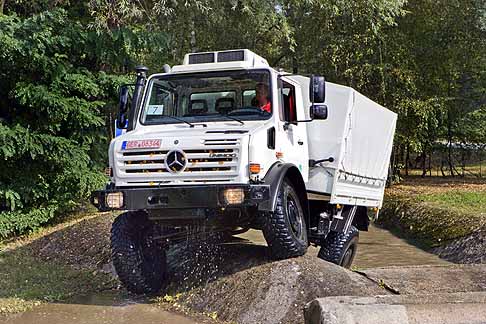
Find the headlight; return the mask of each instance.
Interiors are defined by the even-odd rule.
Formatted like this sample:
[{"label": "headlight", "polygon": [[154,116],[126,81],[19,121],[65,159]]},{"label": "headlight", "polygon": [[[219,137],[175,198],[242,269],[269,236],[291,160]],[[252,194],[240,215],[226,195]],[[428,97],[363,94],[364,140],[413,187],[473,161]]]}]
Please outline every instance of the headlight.
[{"label": "headlight", "polygon": [[230,205],[239,204],[243,203],[244,199],[244,193],[243,188],[228,188],[230,189],[225,189],[224,194],[224,196],[226,203]]},{"label": "headlight", "polygon": [[124,202],[123,199],[123,193],[121,192],[114,192],[112,193],[108,193],[105,198],[106,204],[109,208],[118,209],[122,207]]}]

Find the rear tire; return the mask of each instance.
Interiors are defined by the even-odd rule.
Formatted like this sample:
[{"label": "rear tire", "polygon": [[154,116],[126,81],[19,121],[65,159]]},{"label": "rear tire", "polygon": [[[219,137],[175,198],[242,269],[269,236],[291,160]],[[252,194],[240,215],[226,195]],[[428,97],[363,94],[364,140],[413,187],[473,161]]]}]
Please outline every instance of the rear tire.
[{"label": "rear tire", "polygon": [[277,195],[277,202],[275,211],[265,215],[265,224],[263,228],[263,233],[269,248],[272,258],[277,259],[284,259],[303,255],[307,252],[308,244],[307,229],[303,210],[301,203],[297,194],[291,183],[284,179]]},{"label": "rear tire", "polygon": [[347,233],[330,232],[326,239],[324,241],[318,254],[318,257],[329,262],[331,262],[346,268],[350,268],[356,254],[359,238],[359,231],[355,226],[351,226]]},{"label": "rear tire", "polygon": [[152,294],[158,292],[163,286],[166,280],[167,269],[166,256],[165,250],[161,244],[153,239],[154,229],[153,223],[149,220],[145,212],[138,211],[136,212],[127,212],[120,215],[116,218],[112,226],[111,235],[111,244],[113,264],[120,280],[128,291],[138,294]]}]

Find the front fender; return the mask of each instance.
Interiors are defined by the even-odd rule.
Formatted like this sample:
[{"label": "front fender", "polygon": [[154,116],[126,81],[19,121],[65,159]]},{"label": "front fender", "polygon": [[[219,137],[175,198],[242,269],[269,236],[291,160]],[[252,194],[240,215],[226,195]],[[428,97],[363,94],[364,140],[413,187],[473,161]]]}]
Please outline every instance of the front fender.
[{"label": "front fender", "polygon": [[305,214],[308,215],[308,203],[305,185],[299,170],[296,166],[290,163],[284,163],[278,162],[272,165],[272,166],[263,179],[264,184],[270,187],[269,199],[266,202],[259,204],[259,211],[274,211],[276,207],[278,191],[285,177],[288,176],[289,180],[293,183],[295,189],[300,198]]}]

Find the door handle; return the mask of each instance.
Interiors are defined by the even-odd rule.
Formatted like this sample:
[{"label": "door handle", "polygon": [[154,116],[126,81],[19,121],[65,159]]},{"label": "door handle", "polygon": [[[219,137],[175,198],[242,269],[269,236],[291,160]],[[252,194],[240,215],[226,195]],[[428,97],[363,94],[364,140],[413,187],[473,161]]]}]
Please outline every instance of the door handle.
[{"label": "door handle", "polygon": [[301,145],[305,144],[304,143],[302,140],[298,140],[298,144]]}]

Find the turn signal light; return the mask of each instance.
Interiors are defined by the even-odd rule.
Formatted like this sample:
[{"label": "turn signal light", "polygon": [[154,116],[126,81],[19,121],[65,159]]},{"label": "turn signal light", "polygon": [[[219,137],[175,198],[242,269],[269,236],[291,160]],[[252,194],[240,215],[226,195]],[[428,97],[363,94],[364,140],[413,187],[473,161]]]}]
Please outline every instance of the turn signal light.
[{"label": "turn signal light", "polygon": [[260,173],[261,169],[261,168],[260,164],[256,163],[251,163],[249,166],[249,170],[251,174],[256,174]]}]

